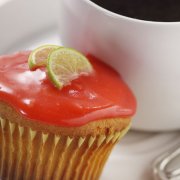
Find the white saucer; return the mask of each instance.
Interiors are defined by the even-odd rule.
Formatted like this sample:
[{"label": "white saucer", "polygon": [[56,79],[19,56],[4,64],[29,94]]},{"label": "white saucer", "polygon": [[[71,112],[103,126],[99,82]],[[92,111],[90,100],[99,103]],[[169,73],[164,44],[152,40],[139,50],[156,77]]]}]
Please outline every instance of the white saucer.
[{"label": "white saucer", "polygon": [[[35,16],[38,16],[37,6],[42,4],[42,0],[31,0],[31,7],[33,7],[33,2],[37,4],[35,9],[29,9],[30,1],[22,0],[14,0],[0,7],[0,22],[3,22],[4,27],[0,29],[0,54],[6,54],[29,49],[36,47],[41,44],[61,44],[59,38],[58,31],[54,23],[55,14],[53,12],[51,18],[50,16],[51,12],[57,7],[54,6],[49,6],[52,1],[50,0],[43,1],[44,5],[43,13],[46,13],[42,16],[47,20],[43,20],[41,25],[40,18],[35,20],[36,28],[33,26],[33,22],[30,17],[30,15],[35,14]],[[180,133],[176,132],[164,133],[146,133],[131,131],[126,136],[115,148],[112,153],[104,170],[102,175],[101,180],[153,180],[152,171],[152,164],[155,158],[159,156],[162,153],[173,147],[180,142]],[[7,13],[15,7],[18,13],[21,9],[23,4],[23,10],[21,14],[17,14],[12,20],[13,14],[7,16]],[[21,17],[21,27],[12,26],[13,21],[19,20]],[[6,19],[8,16],[8,25],[5,23]],[[28,28],[32,26],[32,29],[27,30],[24,26]],[[17,33],[13,35],[13,31]],[[14,16],[16,11],[12,11],[15,13]]]}]

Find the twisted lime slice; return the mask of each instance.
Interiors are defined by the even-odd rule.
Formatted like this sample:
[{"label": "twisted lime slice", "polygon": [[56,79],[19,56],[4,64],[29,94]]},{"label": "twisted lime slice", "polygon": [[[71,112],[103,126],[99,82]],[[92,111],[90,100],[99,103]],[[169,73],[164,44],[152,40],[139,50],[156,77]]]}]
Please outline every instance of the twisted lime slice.
[{"label": "twisted lime slice", "polygon": [[55,45],[45,45],[41,46],[32,51],[30,55],[28,60],[29,68],[32,69],[39,67],[44,66],[47,64],[48,55],[53,51],[58,48],[60,48],[59,46]]},{"label": "twisted lime slice", "polygon": [[52,82],[56,87],[60,89],[64,86],[70,84],[71,81],[77,78],[82,74],[87,75],[93,71],[93,69],[90,63],[86,57],[79,52],[73,49],[67,48],[63,48],[63,47],[56,50],[52,51],[48,57],[47,67],[48,71],[48,74]]}]

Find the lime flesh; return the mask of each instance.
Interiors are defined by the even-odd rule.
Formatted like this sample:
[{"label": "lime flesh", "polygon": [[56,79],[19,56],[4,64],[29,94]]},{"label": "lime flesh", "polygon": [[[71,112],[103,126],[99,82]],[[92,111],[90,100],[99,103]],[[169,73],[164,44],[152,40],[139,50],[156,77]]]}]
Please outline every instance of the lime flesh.
[{"label": "lime flesh", "polygon": [[48,57],[50,53],[56,49],[60,48],[59,46],[55,45],[44,45],[42,46],[41,46],[31,52],[31,53],[28,60],[29,68],[32,69],[43,66],[46,66]]},{"label": "lime flesh", "polygon": [[64,47],[57,49],[52,51],[48,57],[47,67],[48,71],[48,76],[49,74],[50,79],[55,86],[60,89],[64,86],[70,84],[71,81],[77,78],[82,74],[87,75],[93,71],[92,65],[90,63],[86,57],[79,52],[73,49],[69,48],[62,48]]}]

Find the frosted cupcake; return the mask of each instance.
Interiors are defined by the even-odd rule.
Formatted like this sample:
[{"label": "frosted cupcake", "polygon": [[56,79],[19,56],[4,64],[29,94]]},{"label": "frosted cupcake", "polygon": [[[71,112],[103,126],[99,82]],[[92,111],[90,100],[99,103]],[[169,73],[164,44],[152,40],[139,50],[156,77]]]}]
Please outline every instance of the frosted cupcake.
[{"label": "frosted cupcake", "polygon": [[13,55],[0,57],[0,120],[1,124],[0,135],[0,175],[2,179],[22,179],[37,180],[41,179],[46,180],[78,180],[87,179],[94,180],[99,179],[105,163],[111,151],[114,146],[128,130],[130,126],[131,118],[135,114],[136,103],[133,94],[118,74],[111,68],[99,60],[92,56],[87,57],[93,69],[93,73],[83,74],[72,79],[71,81],[60,88],[56,88],[48,76],[44,67],[37,68],[33,71],[29,69],[28,60],[30,52],[23,52]]}]

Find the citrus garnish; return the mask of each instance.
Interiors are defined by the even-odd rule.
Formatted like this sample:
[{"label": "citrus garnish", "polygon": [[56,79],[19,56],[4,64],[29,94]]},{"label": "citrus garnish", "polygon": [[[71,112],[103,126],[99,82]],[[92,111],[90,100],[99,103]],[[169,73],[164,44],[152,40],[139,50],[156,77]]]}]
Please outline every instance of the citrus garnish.
[{"label": "citrus garnish", "polygon": [[56,87],[60,89],[64,86],[70,84],[71,81],[77,78],[82,74],[87,75],[93,71],[93,69],[90,63],[86,57],[79,52],[75,50],[70,48],[66,48],[62,47],[51,52],[49,56],[48,55],[48,60],[47,64],[48,74],[52,82]]},{"label": "citrus garnish", "polygon": [[32,69],[39,67],[44,66],[47,64],[48,55],[54,50],[60,47],[56,45],[44,45],[42,46],[41,46],[32,51],[30,55],[28,60],[29,68]]}]

